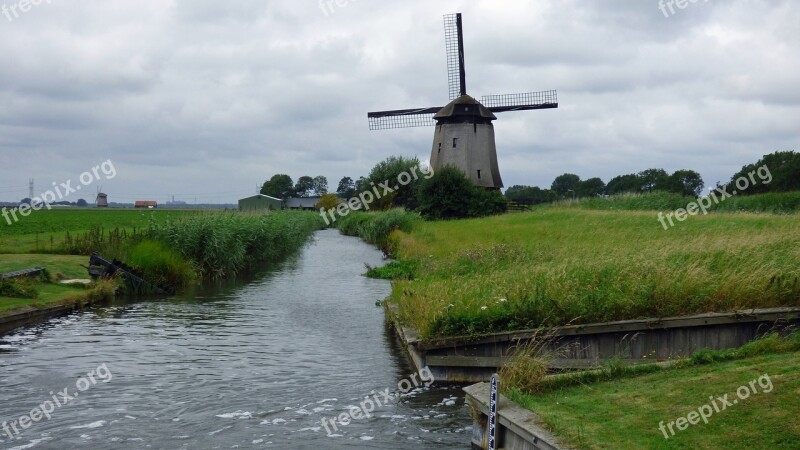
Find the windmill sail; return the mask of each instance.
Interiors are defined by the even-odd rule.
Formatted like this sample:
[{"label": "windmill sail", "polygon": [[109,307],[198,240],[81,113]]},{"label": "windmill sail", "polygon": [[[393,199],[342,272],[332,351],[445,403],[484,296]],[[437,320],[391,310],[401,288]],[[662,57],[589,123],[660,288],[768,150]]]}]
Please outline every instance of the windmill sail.
[{"label": "windmill sail", "polygon": [[460,13],[444,15],[445,39],[448,73],[449,95],[450,101],[466,94],[466,78],[465,73],[464,48],[462,18]]},{"label": "windmill sail", "polygon": [[376,112],[368,113],[368,117],[370,130],[379,130],[431,126],[436,125],[433,116],[443,107],[432,107],[430,108],[422,108]]},{"label": "windmill sail", "polygon": [[557,91],[553,90],[545,91],[513,94],[482,96],[481,103],[495,113],[501,112],[531,110],[540,109],[558,108],[558,102]]}]

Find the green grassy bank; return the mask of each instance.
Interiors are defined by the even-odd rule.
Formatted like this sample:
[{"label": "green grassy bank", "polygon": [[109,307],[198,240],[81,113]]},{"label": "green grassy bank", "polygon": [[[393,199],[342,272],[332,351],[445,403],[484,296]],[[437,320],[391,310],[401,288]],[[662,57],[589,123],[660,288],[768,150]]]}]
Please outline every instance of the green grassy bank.
[{"label": "green grassy bank", "polygon": [[476,334],[579,323],[585,323],[783,306],[800,306],[800,221],[790,215],[727,213],[693,217],[668,231],[661,227],[654,212],[618,211],[550,207],[524,213],[470,220],[443,222],[415,222],[411,232],[393,231],[386,244],[400,261],[386,268],[395,279],[391,301],[398,305],[401,321],[419,330],[423,337]]},{"label": "green grassy bank", "polygon": [[[800,391],[800,335],[784,340],[773,335],[740,349],[718,352],[703,352],[670,368],[663,369],[655,367],[627,371],[621,368],[603,370],[599,376],[576,375],[574,380],[556,377],[538,393],[530,394],[511,387],[505,392],[513,401],[535,412],[541,419],[541,425],[553,432],[575,449],[716,449],[795,448],[800,439],[800,430],[796,418],[800,410],[798,395]],[[730,404],[725,404],[718,398],[726,395]],[[701,412],[707,417],[698,417]]]}]

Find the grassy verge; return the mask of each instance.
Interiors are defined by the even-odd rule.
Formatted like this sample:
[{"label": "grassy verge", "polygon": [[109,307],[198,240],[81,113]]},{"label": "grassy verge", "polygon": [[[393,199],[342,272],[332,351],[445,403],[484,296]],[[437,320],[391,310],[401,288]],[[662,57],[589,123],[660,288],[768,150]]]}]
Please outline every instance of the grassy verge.
[{"label": "grassy verge", "polygon": [[113,299],[116,286],[116,282],[112,280],[101,281],[88,287],[80,286],[64,285],[49,281],[36,280],[23,282],[35,292],[35,298],[4,297],[0,294],[0,318],[32,309],[40,309],[62,305],[80,305]]},{"label": "grassy verge", "polygon": [[[654,369],[647,373],[620,373],[613,375],[611,370],[605,371],[605,376],[590,381],[588,374],[576,375],[584,378],[578,383],[555,382],[538,394],[527,394],[513,389],[506,393],[512,400],[537,413],[545,426],[574,447],[582,449],[710,449],[793,448],[800,439],[800,430],[796,418],[800,410],[797,394],[800,389],[800,342],[795,334],[793,339],[782,340],[773,335],[739,350],[720,352],[706,352],[669,369]],[[668,424],[712,402],[709,396],[720,397],[726,395],[735,403],[710,415],[707,425],[703,420],[682,430],[673,425],[674,435],[669,431]],[[745,398],[739,397],[736,390],[745,385],[751,390]],[[664,422],[665,432],[659,429],[660,422]],[[762,383],[749,384],[757,379]],[[722,402],[718,401],[717,406],[722,409]]]},{"label": "grassy verge", "polygon": [[653,212],[603,211],[575,208],[543,208],[533,212],[462,221],[418,223],[411,233],[395,232],[388,240],[397,257],[415,272],[395,281],[391,301],[398,305],[401,321],[419,330],[423,337],[476,334],[560,325],[728,311],[744,308],[800,306],[800,223],[794,216],[754,214],[720,214],[694,217],[665,232]]}]

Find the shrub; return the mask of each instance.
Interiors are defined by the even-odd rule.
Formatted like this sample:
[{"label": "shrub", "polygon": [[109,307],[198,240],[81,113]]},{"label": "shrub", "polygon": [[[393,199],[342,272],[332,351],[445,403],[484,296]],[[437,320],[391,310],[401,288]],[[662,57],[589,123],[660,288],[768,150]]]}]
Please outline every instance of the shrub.
[{"label": "shrub", "polygon": [[417,196],[419,203],[418,211],[427,219],[431,220],[476,217],[498,214],[507,211],[507,202],[498,191],[489,191],[475,186],[459,169],[449,166],[438,170],[434,176],[421,182]]}]

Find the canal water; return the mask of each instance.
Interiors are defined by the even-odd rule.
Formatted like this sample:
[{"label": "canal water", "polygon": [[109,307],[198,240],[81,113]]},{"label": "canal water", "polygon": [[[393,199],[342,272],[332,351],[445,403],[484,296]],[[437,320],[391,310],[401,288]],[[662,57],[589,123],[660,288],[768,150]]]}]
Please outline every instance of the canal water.
[{"label": "canal water", "polygon": [[[0,338],[0,421],[6,421],[7,430],[0,431],[1,449],[192,449],[269,448],[316,449],[363,448],[374,449],[469,448],[471,418],[460,389],[412,376],[413,370],[375,302],[389,295],[389,282],[361,277],[366,265],[381,265],[382,253],[356,239],[340,236],[336,230],[325,230],[295,256],[245,283],[163,300],[133,303],[122,302],[65,317]],[[347,425],[329,423],[344,413]],[[321,422],[328,418],[328,432]]]}]

